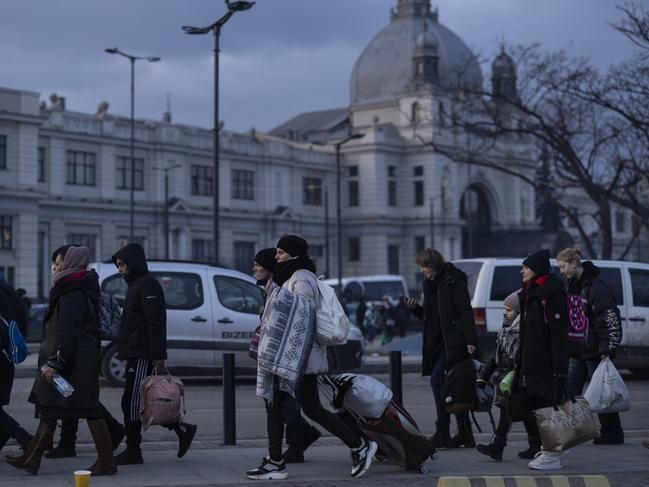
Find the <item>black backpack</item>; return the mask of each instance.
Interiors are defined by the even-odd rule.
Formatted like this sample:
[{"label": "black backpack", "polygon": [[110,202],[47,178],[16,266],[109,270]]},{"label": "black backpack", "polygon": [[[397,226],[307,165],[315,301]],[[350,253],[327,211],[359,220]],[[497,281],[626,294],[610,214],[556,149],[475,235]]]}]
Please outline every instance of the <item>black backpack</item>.
[{"label": "black backpack", "polygon": [[458,414],[467,413],[475,409],[477,399],[476,392],[476,370],[472,359],[468,358],[459,362],[450,368],[446,373],[445,379],[441,388],[441,392],[444,402],[446,411],[451,414]]}]

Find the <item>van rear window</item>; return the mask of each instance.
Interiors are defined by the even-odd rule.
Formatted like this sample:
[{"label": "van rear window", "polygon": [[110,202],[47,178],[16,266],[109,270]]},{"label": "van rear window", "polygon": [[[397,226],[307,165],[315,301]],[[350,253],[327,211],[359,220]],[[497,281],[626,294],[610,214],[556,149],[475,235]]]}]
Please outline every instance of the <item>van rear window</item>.
[{"label": "van rear window", "polygon": [[402,282],[398,281],[363,281],[363,286],[365,291],[364,296],[368,301],[381,301],[385,295],[395,298],[398,298],[402,295],[406,295]]},{"label": "van rear window", "polygon": [[453,262],[454,265],[461,270],[467,275],[468,284],[468,288],[470,295],[471,299],[473,299],[477,283],[478,276],[484,263],[480,262],[464,261],[466,262]]},{"label": "van rear window", "polygon": [[495,301],[503,301],[508,295],[522,287],[522,283],[521,266],[496,266],[494,269],[490,293],[490,300]]}]

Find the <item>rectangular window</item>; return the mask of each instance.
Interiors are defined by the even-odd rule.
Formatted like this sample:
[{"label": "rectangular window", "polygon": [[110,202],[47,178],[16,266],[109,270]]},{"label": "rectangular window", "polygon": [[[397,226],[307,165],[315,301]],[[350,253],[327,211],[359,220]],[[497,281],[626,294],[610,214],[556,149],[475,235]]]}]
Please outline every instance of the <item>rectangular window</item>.
[{"label": "rectangular window", "polygon": [[399,245],[388,245],[388,273],[391,274],[397,275],[400,273],[399,258]]},{"label": "rectangular window", "polygon": [[417,206],[423,206],[424,204],[424,182],[422,181],[415,181],[414,184],[414,205]]},{"label": "rectangular window", "polygon": [[213,193],[213,169],[211,166],[193,165],[191,167],[191,195],[211,196]]},{"label": "rectangular window", "polygon": [[361,252],[360,237],[353,237],[349,239],[349,261],[355,262],[360,261],[361,257]]},{"label": "rectangular window", "polygon": [[38,147],[37,159],[38,171],[38,182],[44,182],[46,177],[46,167],[45,162],[46,152],[44,147]]},{"label": "rectangular window", "polygon": [[73,185],[92,186],[96,186],[96,156],[94,153],[90,153],[77,151],[67,151],[67,184]]},{"label": "rectangular window", "polygon": [[7,137],[4,135],[0,135],[0,169],[6,169],[7,167]]},{"label": "rectangular window", "polygon": [[388,177],[392,178],[396,177],[396,167],[394,166],[388,166]]},{"label": "rectangular window", "polygon": [[11,250],[13,247],[13,217],[6,215],[0,215],[0,249],[5,250]]},{"label": "rectangular window", "polygon": [[240,170],[234,169],[232,172],[232,199],[250,200],[254,200],[254,171]]},{"label": "rectangular window", "polygon": [[388,180],[388,205],[392,207],[396,207],[397,205],[397,188],[396,181],[392,180]]},{"label": "rectangular window", "polygon": [[425,248],[425,237],[423,236],[416,236],[415,239],[415,253],[419,253],[426,249]]},{"label": "rectangular window", "polygon": [[205,239],[192,239],[192,260],[204,262],[211,262],[213,259],[213,241]]},{"label": "rectangular window", "polygon": [[619,211],[615,213],[615,222],[616,232],[622,233],[626,232],[626,216],[624,212],[620,211]]},{"label": "rectangular window", "polygon": [[136,236],[131,240],[129,236],[119,236],[117,239],[117,249],[121,248],[131,243],[136,243],[140,245],[146,250],[146,238],[143,236]]},{"label": "rectangular window", "polygon": [[322,179],[317,178],[303,177],[303,204],[307,205],[322,206]]},{"label": "rectangular window", "polygon": [[423,176],[423,166],[415,166],[414,169],[414,176],[417,177]]},{"label": "rectangular window", "polygon": [[246,274],[250,274],[252,270],[252,267],[255,255],[255,242],[243,241],[233,241],[234,255],[234,268]]},{"label": "rectangular window", "polygon": [[348,173],[349,177],[357,177],[359,173],[358,168],[358,166],[350,166],[348,169]]},{"label": "rectangular window", "polygon": [[[131,171],[130,157],[119,156],[117,159],[117,164],[116,185],[117,189],[130,189]],[[134,182],[134,190],[144,190],[144,159],[140,158],[135,158],[134,172],[133,176]]]},{"label": "rectangular window", "polygon": [[0,273],[4,273],[6,279],[9,284],[13,287],[15,287],[15,267],[11,266],[0,266]]},{"label": "rectangular window", "polygon": [[649,307],[649,271],[642,269],[629,269],[631,279],[633,294],[633,305],[639,307]]},{"label": "rectangular window", "polygon": [[96,244],[97,236],[94,234],[88,234],[72,233],[67,235],[67,244],[77,246],[85,246],[89,249],[90,257],[90,262],[94,262],[96,259]]},{"label": "rectangular window", "polygon": [[349,195],[349,207],[355,207],[359,206],[359,181],[349,181],[348,185]]}]

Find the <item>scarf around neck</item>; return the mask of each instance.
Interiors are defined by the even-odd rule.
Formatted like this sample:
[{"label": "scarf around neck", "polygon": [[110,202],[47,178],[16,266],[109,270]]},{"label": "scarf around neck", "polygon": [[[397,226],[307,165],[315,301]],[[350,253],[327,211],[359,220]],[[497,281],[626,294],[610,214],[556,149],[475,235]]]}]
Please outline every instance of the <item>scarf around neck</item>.
[{"label": "scarf around neck", "polygon": [[295,271],[302,269],[307,270],[315,274],[316,272],[316,268],[314,262],[307,256],[299,256],[287,261],[277,263],[273,277],[273,281],[280,287],[287,281],[289,280]]}]

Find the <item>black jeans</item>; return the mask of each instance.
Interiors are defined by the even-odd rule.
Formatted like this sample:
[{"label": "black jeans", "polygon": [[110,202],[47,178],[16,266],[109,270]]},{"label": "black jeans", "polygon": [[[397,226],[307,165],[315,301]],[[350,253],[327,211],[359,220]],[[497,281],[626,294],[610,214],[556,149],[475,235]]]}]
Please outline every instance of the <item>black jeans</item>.
[{"label": "black jeans", "polygon": [[21,444],[26,442],[30,436],[28,432],[21,427],[19,423],[0,406],[0,448],[2,448],[9,438],[13,438]]},{"label": "black jeans", "polygon": [[[499,421],[495,433],[496,437],[505,442],[512,425],[512,423],[509,418],[506,408],[502,407],[500,410]],[[539,432],[535,420],[529,420],[523,422],[526,431],[528,435],[528,439],[538,438]]]},{"label": "black jeans", "polygon": [[[152,373],[153,367],[152,363],[148,360],[144,358],[135,358],[127,360],[126,366],[125,385],[121,403],[122,411],[124,415],[124,424],[126,432],[126,442],[127,448],[139,448],[142,440],[141,434],[142,424],[139,417],[140,401],[140,385],[143,380]],[[175,432],[180,436],[181,432],[180,424],[176,423],[172,425],[162,425],[166,428]]]},{"label": "black jeans", "polygon": [[[586,361],[571,357],[569,363],[568,380],[567,382],[570,393],[575,396],[581,395],[586,381],[588,377],[592,377],[594,371],[598,365],[600,361]],[[624,439],[624,433],[621,424],[619,413],[609,413],[607,414],[598,414],[601,428],[600,429],[601,437],[614,441],[620,441]]]},{"label": "black jeans", "polygon": [[448,430],[450,427],[450,414],[446,411],[443,396],[442,398],[441,388],[444,382],[445,374],[446,360],[444,356],[439,355],[436,360],[433,367],[430,378],[430,382],[434,397],[436,408],[437,418],[435,424],[437,430]]}]

